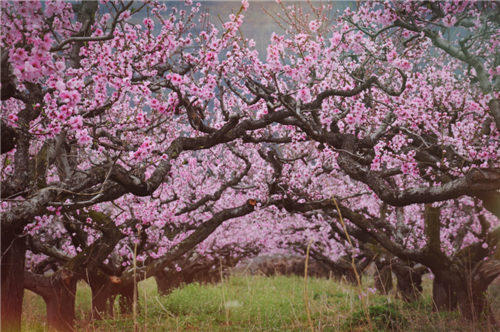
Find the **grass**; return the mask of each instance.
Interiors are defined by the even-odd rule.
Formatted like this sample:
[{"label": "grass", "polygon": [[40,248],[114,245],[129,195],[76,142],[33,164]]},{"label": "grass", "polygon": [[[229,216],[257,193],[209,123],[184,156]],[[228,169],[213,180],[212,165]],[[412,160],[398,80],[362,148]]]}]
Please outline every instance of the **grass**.
[{"label": "grass", "polygon": [[[191,284],[176,290],[167,296],[158,296],[154,279],[145,280],[139,284],[139,301],[140,309],[138,317],[139,330],[145,331],[310,331],[304,301],[304,278],[280,276],[271,277],[253,276],[233,276],[216,285]],[[323,279],[309,278],[307,287],[310,312],[314,330],[320,331],[369,331],[369,325],[367,320],[369,316],[373,330],[382,331],[390,330],[401,331],[445,331],[488,330],[487,326],[471,326],[461,320],[456,313],[433,313],[428,284],[421,301],[411,304],[403,303],[393,297],[371,294],[368,290],[372,280],[366,280],[363,291],[369,315],[364,312],[357,288],[344,283]],[[115,314],[115,318],[99,321],[92,321],[89,316],[91,304],[90,290],[86,284],[80,283],[78,287],[76,305],[78,331],[133,331],[134,322],[131,315]],[[23,307],[23,331],[48,331],[45,322],[45,307],[42,298],[26,290]]]}]

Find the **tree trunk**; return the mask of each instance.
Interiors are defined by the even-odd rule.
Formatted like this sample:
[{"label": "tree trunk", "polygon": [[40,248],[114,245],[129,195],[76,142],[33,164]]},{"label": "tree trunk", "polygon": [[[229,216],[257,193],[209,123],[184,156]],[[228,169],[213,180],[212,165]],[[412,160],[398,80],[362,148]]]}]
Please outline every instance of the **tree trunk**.
[{"label": "tree trunk", "polygon": [[397,280],[397,288],[400,295],[405,302],[413,302],[417,300],[420,296],[423,290],[422,285],[422,275],[424,271],[417,270],[410,266],[403,263],[394,263],[393,266],[393,272],[395,273]]},{"label": "tree trunk", "polygon": [[486,261],[482,261],[476,264],[474,268],[470,269],[465,269],[460,265],[455,265],[450,268],[450,271],[436,271],[433,286],[433,299],[436,310],[454,310],[458,307],[463,317],[469,320],[476,321],[482,318],[482,314],[489,314],[484,312],[487,307],[486,289],[494,279],[500,275],[500,261],[494,259]]},{"label": "tree trunk", "polygon": [[15,233],[4,228],[1,233],[1,331],[10,332],[21,330],[21,323],[22,305],[24,289],[24,271],[26,247],[23,239],[17,237]]},{"label": "tree trunk", "polygon": [[172,290],[173,288],[170,282],[166,277],[165,274],[162,273],[161,275],[155,275],[155,279],[157,286],[157,287],[159,294],[164,296],[169,294]]},{"label": "tree trunk", "polygon": [[[475,321],[481,319],[483,314],[490,315],[492,312],[484,312],[488,306],[487,303],[486,291],[489,286],[500,274],[500,260],[490,259],[490,260],[479,262],[467,276],[466,281],[466,287],[462,288],[462,290],[466,290],[466,292],[461,291],[457,292],[458,296],[458,300],[462,314],[468,319]],[[491,315],[490,319],[494,319]]]},{"label": "tree trunk", "polygon": [[449,310],[454,310],[457,305],[457,298],[454,289],[453,285],[449,282],[449,278],[443,278],[437,275],[435,275],[433,282],[433,297],[434,309],[438,311]]},{"label": "tree trunk", "polygon": [[162,295],[168,295],[172,290],[175,287],[172,282],[172,279],[167,272],[162,271],[155,275],[155,279],[157,286],[158,292]]},{"label": "tree trunk", "polygon": [[104,283],[101,287],[95,288],[91,287],[92,297],[92,315],[93,319],[101,319],[107,316],[111,316],[114,314],[110,310],[110,305],[108,304],[111,299],[111,295],[105,290],[106,285]]},{"label": "tree trunk", "polygon": [[392,274],[392,272],[390,266],[386,264],[384,265],[377,264],[377,269],[375,273],[374,279],[375,283],[375,289],[382,294],[387,295],[393,287]]},{"label": "tree trunk", "polygon": [[24,282],[24,287],[43,297],[46,304],[47,312],[47,321],[49,329],[59,331],[74,331],[75,311],[75,300],[77,279],[70,271],[62,270],[49,277],[34,274],[30,272],[25,272],[26,276]]},{"label": "tree trunk", "polygon": [[90,286],[92,294],[92,315],[94,319],[101,319],[107,316],[112,317],[113,315],[114,299],[113,286],[109,279],[105,276],[101,275],[90,275],[87,281]]},{"label": "tree trunk", "polygon": [[[134,285],[133,282],[124,285],[120,285],[119,292],[118,291],[119,297],[120,295],[119,300],[120,310],[122,314],[129,314],[133,312],[134,289]],[[137,286],[135,290],[137,294]],[[138,295],[137,298],[138,300]]]},{"label": "tree trunk", "polygon": [[61,278],[51,278],[53,288],[52,291],[52,296],[46,300],[47,308],[47,319],[49,327],[53,328],[58,331],[74,331],[75,311],[75,300],[77,279],[71,276],[64,276]]},{"label": "tree trunk", "polygon": [[[344,280],[349,283],[353,285],[357,285],[358,284],[358,280],[357,279],[356,274],[353,268],[349,268],[351,269],[345,269],[343,277]],[[358,271],[359,281],[360,283],[361,281],[361,275]]]}]

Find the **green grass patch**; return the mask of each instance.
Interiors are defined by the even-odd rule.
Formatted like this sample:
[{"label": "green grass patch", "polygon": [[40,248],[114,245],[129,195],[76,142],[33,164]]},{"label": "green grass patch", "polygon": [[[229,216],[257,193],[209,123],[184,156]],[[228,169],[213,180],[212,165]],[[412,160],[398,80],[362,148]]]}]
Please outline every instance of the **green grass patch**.
[{"label": "green grass patch", "polygon": [[[392,295],[388,296],[375,295],[366,290],[374,283],[367,277],[361,290],[348,284],[332,280],[309,278],[307,286],[308,293],[305,297],[303,278],[280,276],[269,277],[257,276],[233,276],[218,284],[204,285],[194,283],[175,290],[167,296],[159,296],[154,279],[145,280],[139,284],[139,311],[137,322],[139,331],[310,331],[304,299],[308,298],[312,324],[315,331],[370,331],[422,331],[461,331],[468,330],[468,326],[454,313],[440,314],[432,312],[430,293],[426,292],[420,301],[410,304],[402,303]],[[121,315],[116,304],[115,317],[97,321],[90,319],[91,295],[89,287],[83,283],[79,283],[76,303],[77,331],[134,331],[134,322],[131,315]],[[24,300],[23,331],[47,331],[45,320],[45,305],[41,298],[26,290]],[[365,294],[362,302],[359,294]]]},{"label": "green grass patch", "polygon": [[364,326],[368,326],[377,331],[398,330],[408,325],[408,322],[400,311],[400,308],[393,303],[386,303],[384,304],[376,304],[368,306],[366,310],[356,310],[346,321],[343,327],[347,330],[351,330],[355,327]]}]

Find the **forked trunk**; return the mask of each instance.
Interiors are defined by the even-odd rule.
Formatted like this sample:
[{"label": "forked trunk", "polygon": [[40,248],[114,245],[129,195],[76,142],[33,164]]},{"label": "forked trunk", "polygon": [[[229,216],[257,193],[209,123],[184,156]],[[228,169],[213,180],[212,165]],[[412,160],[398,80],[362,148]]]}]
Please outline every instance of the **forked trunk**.
[{"label": "forked trunk", "polygon": [[458,307],[464,318],[474,321],[481,319],[484,315],[490,313],[484,313],[487,306],[486,290],[492,281],[500,275],[500,261],[496,260],[491,260],[478,263],[471,271],[462,271],[459,266],[454,266],[454,270],[446,273],[435,273],[435,278],[433,284],[433,299],[436,310],[452,310]]},{"label": "forked trunk", "polygon": [[465,289],[467,293],[461,292],[457,292],[460,309],[465,317],[471,320],[476,321],[487,316],[494,322],[495,319],[490,311],[485,311],[488,307],[486,292],[489,286],[496,278],[500,276],[500,260],[496,259],[491,259],[477,264],[465,280],[466,285]]}]

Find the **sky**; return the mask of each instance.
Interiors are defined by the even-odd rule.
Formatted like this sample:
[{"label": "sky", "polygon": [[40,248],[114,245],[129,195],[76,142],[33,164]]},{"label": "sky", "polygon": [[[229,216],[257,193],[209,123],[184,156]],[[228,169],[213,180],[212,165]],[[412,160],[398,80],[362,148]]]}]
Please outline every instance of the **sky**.
[{"label": "sky", "polygon": [[[272,33],[273,32],[281,33],[282,29],[270,14],[274,15],[282,10],[280,5],[276,1],[264,0],[249,0],[250,6],[248,10],[244,15],[245,16],[241,31],[245,37],[253,39],[256,43],[256,47],[260,54],[264,54]],[[201,3],[201,12],[209,11],[211,18],[211,22],[220,27],[220,21],[218,17],[226,21],[230,13],[237,13],[241,6],[241,1],[237,0],[215,1],[212,0],[208,1],[194,1]],[[330,1],[332,3],[334,12],[338,9],[342,11],[350,5],[353,9],[357,1]],[[283,1],[283,5],[297,5],[308,9],[309,5],[307,1]],[[168,1],[168,3],[179,8],[184,7],[184,1]],[[328,3],[329,1],[311,1],[317,5],[324,3]]]},{"label": "sky", "polygon": [[[259,51],[264,50],[269,41],[272,32],[282,32],[282,29],[268,13],[274,15],[282,10],[279,4],[274,1],[265,0],[255,1],[250,0],[250,6],[248,10],[245,14],[244,22],[241,29],[244,35],[249,38],[253,38]],[[236,13],[241,5],[241,1],[202,1],[202,8],[207,9],[211,15],[219,15],[224,18],[228,16],[231,12]],[[345,9],[349,4],[353,5],[353,1],[333,1],[334,8]],[[298,5],[308,7],[307,1],[284,1],[285,5]],[[316,1],[318,5],[321,2]]]}]

